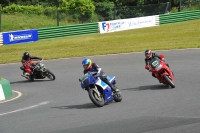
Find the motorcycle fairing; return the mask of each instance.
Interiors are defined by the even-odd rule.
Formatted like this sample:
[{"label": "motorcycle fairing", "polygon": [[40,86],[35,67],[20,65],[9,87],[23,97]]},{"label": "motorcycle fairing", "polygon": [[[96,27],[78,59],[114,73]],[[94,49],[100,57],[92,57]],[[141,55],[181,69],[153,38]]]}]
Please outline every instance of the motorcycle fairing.
[{"label": "motorcycle fairing", "polygon": [[103,82],[99,77],[96,81],[95,85],[97,85],[101,87],[103,89],[104,97],[105,102],[108,102],[114,100],[113,96],[112,95],[112,91],[110,87],[104,82]]},{"label": "motorcycle fairing", "polygon": [[107,78],[111,84],[113,84],[115,80],[115,76],[111,77],[107,76]]},{"label": "motorcycle fairing", "polygon": [[99,86],[104,90],[109,86],[99,78],[98,78],[95,83],[95,84]]}]

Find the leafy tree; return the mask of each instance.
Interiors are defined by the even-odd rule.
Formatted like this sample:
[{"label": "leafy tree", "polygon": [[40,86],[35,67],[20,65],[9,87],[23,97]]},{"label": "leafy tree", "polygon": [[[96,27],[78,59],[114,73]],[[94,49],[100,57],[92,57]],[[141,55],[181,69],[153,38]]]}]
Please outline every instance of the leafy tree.
[{"label": "leafy tree", "polygon": [[100,21],[103,20],[103,21],[105,20],[109,20],[114,19],[114,3],[112,2],[106,1],[104,2],[96,2],[95,5],[96,8],[95,13],[98,14],[99,19]]},{"label": "leafy tree", "polygon": [[[92,17],[94,15],[95,7],[92,1],[90,0],[69,0],[67,1],[66,2],[66,3],[68,2],[69,3],[65,6],[69,6],[69,11],[70,15],[72,15],[74,19],[78,19],[83,21],[88,19]],[[64,1],[66,0],[64,0],[62,0]]]}]

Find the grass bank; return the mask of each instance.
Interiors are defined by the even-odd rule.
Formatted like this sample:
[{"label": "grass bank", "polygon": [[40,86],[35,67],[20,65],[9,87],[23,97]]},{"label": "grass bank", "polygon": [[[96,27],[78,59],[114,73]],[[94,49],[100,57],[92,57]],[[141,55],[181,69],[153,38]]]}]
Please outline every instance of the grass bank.
[{"label": "grass bank", "polygon": [[[44,15],[27,14],[23,14],[18,13],[14,14],[2,14],[2,32],[11,31],[22,30],[31,29],[35,29],[47,27],[53,27],[57,26],[57,20],[56,18],[48,17]],[[65,25],[74,24],[72,23],[71,23],[66,20],[60,20],[59,25]],[[56,15],[56,12],[55,13]]]},{"label": "grass bank", "polygon": [[111,54],[124,53],[144,51],[146,49],[159,50],[163,49],[164,50],[174,49],[195,48],[200,48],[200,19],[191,21],[173,24],[164,25],[160,26],[138,29],[124,31],[105,34],[86,35],[84,36],[69,37],[57,39],[47,40],[40,41],[32,43],[19,44],[6,46],[0,46],[0,64],[7,63],[16,62],[20,62],[23,52],[26,51],[30,52],[33,55],[42,57],[47,60],[48,59],[65,58],[86,56]]}]

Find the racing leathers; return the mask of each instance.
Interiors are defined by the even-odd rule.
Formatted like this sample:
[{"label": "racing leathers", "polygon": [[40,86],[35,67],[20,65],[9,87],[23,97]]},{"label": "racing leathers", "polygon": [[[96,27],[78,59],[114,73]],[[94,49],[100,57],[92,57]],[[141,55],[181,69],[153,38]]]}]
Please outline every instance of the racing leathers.
[{"label": "racing leathers", "polygon": [[30,56],[26,61],[24,58],[24,56],[22,56],[22,60],[21,61],[23,66],[20,67],[24,72],[22,76],[25,76],[23,75],[27,76],[31,76],[33,71],[33,69],[37,62],[33,62],[32,59],[37,59],[42,60],[42,58],[34,56]]}]

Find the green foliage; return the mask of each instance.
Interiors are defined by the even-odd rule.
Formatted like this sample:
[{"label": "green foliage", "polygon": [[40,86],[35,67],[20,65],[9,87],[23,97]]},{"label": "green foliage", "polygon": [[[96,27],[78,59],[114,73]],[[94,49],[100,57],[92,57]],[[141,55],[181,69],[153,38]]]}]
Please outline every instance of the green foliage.
[{"label": "green foliage", "polygon": [[34,6],[33,5],[29,6],[21,6],[13,4],[9,6],[8,6],[4,8],[3,7],[3,12],[5,13],[12,14],[16,13],[31,14],[36,14],[40,15],[42,14],[44,10],[42,6],[38,5]]},{"label": "green foliage", "polygon": [[195,10],[199,10],[200,8],[200,1],[196,2],[192,2],[183,4],[181,9],[183,10],[181,11],[188,11]]},{"label": "green foliage", "polygon": [[92,1],[90,0],[70,0],[69,3],[69,13],[74,19],[78,19],[83,21],[89,19],[93,16],[95,8],[95,7]]},{"label": "green foliage", "polygon": [[101,21],[110,20],[114,19],[114,3],[112,2],[108,2],[104,1],[106,2],[96,2],[95,5],[96,8],[95,13],[98,14],[99,19],[100,21],[103,20]]},{"label": "green foliage", "polygon": [[2,79],[4,78],[0,77],[0,81],[4,80]]},{"label": "green foliage", "polygon": [[[61,20],[65,20],[75,22],[83,21],[81,22],[87,22],[87,20],[91,20],[92,17],[94,17],[94,12],[95,8],[91,0],[72,0],[68,1],[66,0],[62,0],[62,3],[59,4],[60,7],[58,8],[59,12],[59,19]],[[9,5],[11,6],[5,6],[7,7],[3,8],[3,13],[12,14],[22,13],[23,14],[30,14],[43,15],[43,14],[54,19],[58,18],[57,17],[57,8],[56,6],[48,7],[50,6],[44,7],[40,5],[32,6],[22,6],[14,4]]]},{"label": "green foliage", "polygon": [[173,7],[170,12],[173,13],[178,12],[178,7]]},{"label": "green foliage", "polygon": [[45,8],[44,9],[43,14],[47,16],[55,19],[56,17],[57,19],[57,8],[55,7],[47,7]]}]

